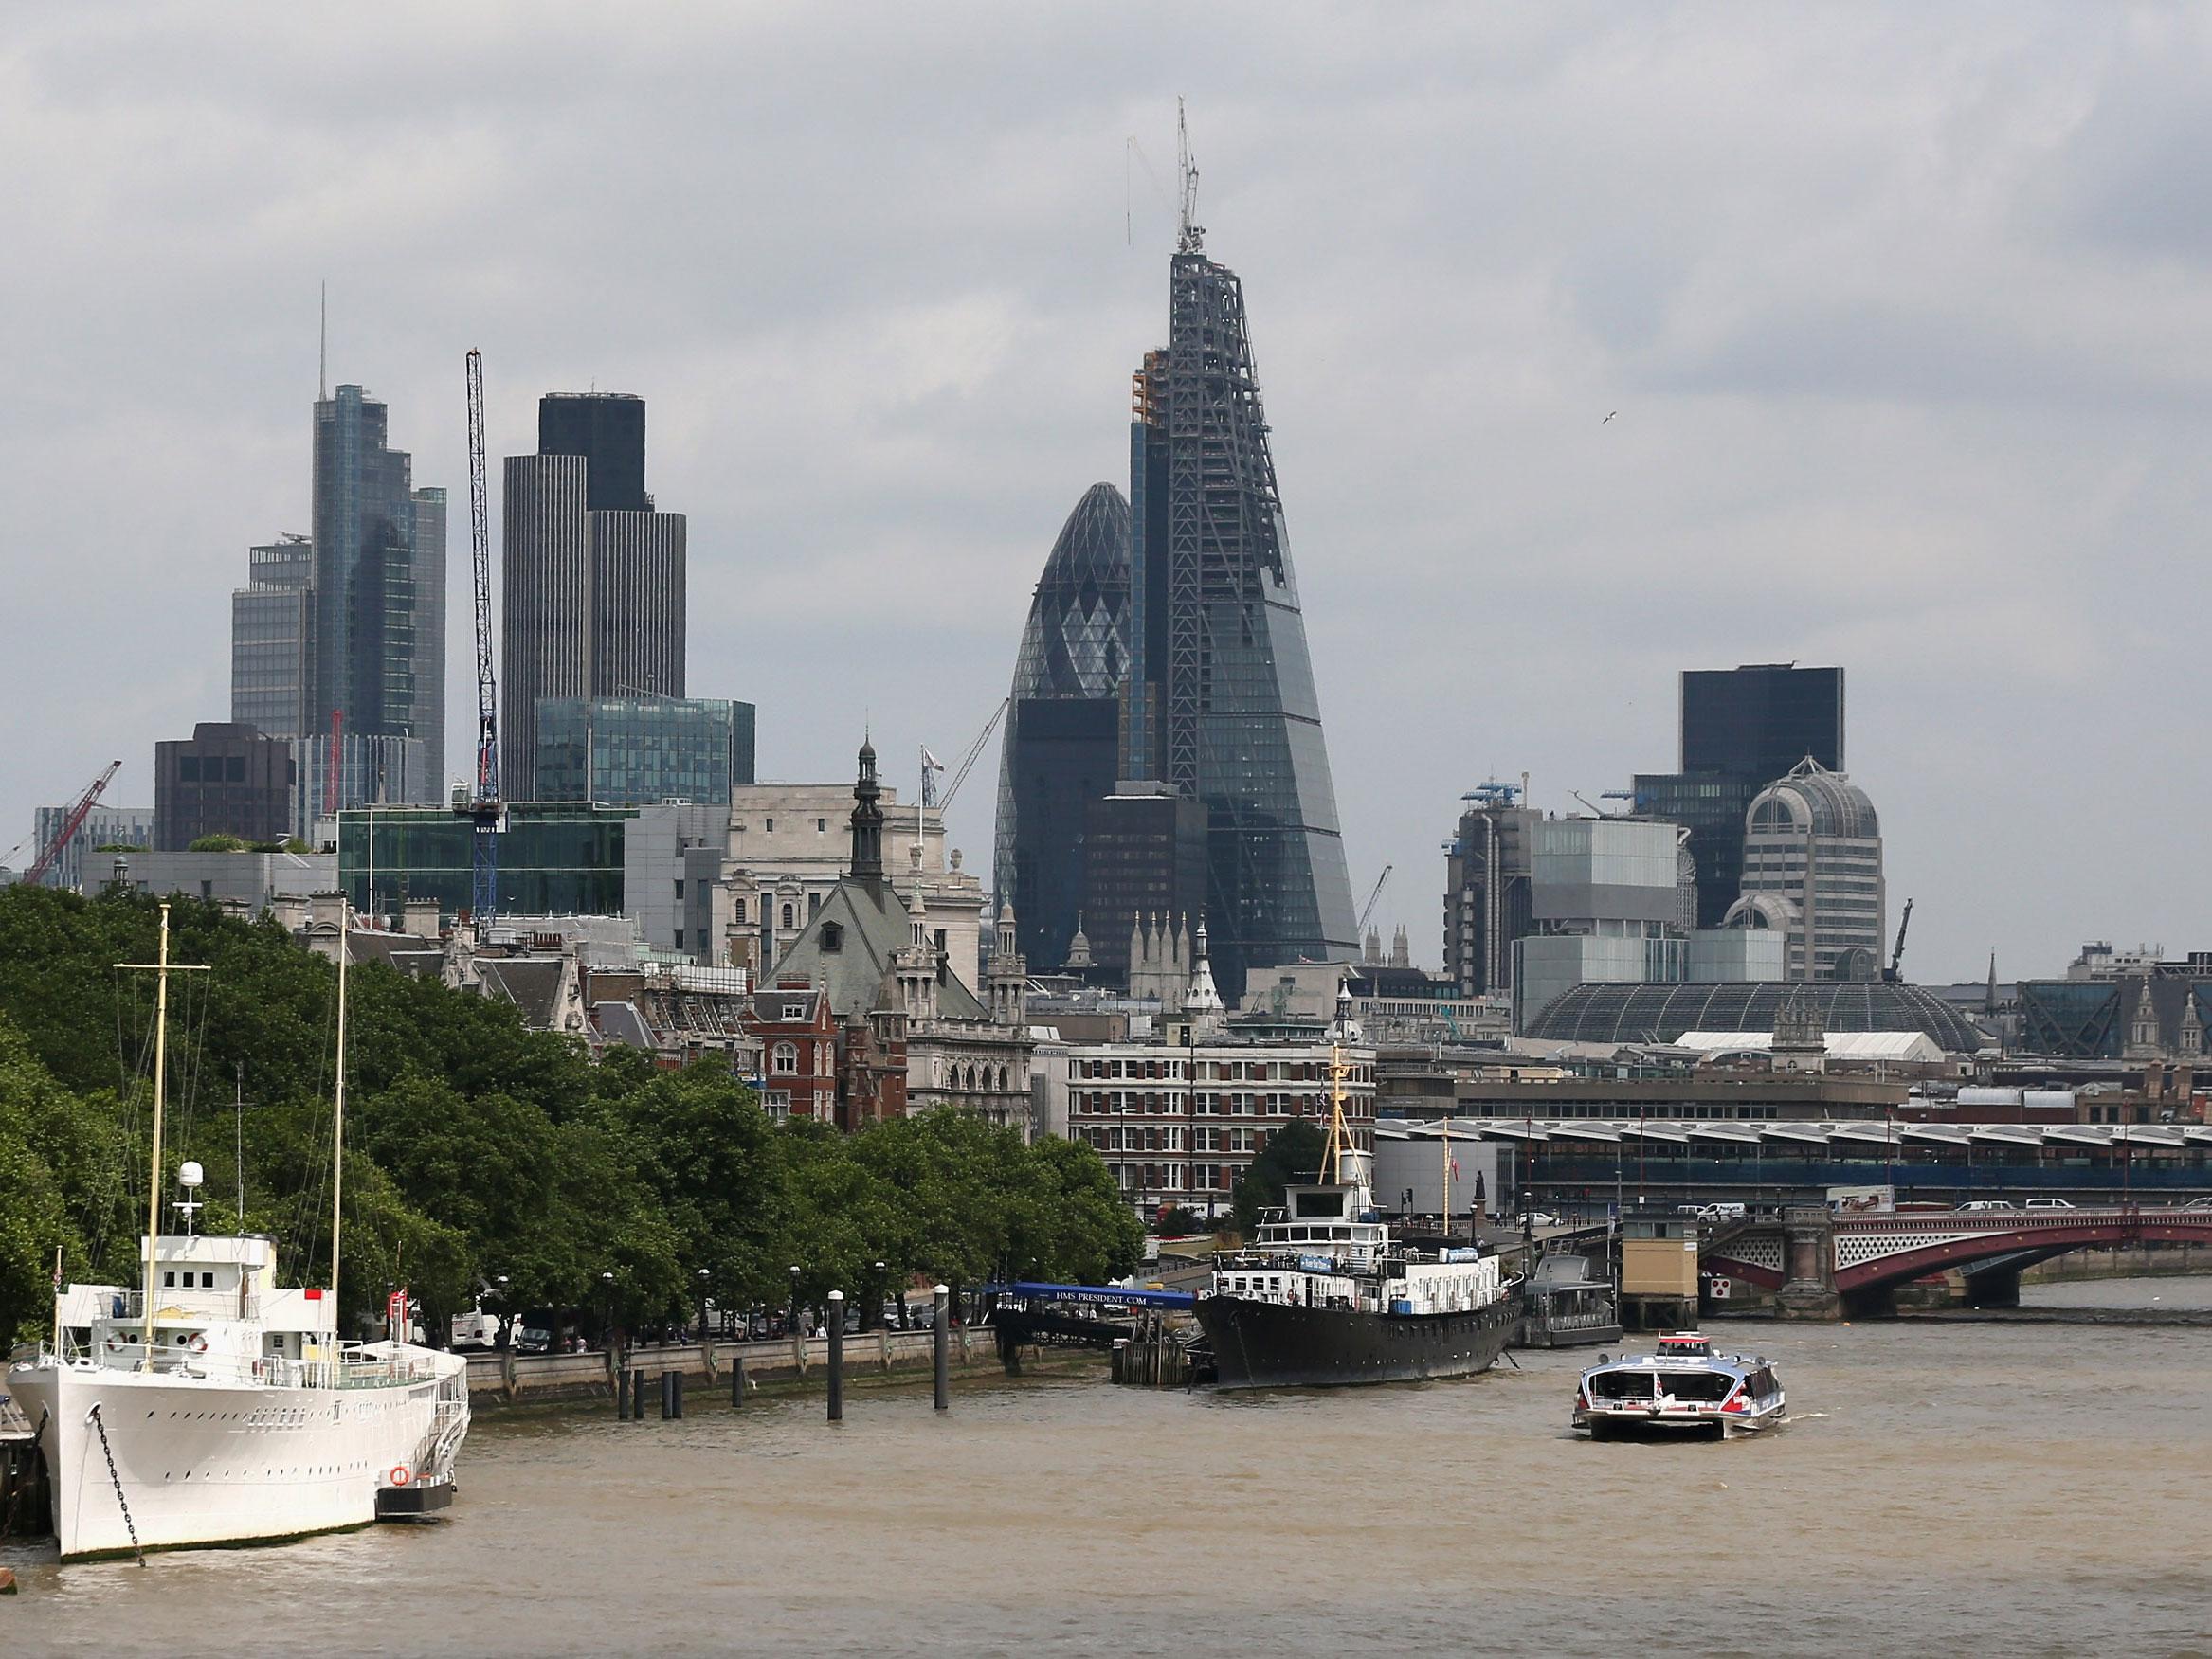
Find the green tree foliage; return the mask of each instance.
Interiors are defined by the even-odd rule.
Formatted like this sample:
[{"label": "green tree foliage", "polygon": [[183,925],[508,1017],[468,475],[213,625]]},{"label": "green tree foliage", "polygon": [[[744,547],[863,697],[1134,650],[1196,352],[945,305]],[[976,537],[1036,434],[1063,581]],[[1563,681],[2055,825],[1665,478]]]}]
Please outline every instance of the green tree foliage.
[{"label": "green tree foliage", "polygon": [[1258,1223],[1260,1210],[1283,1205],[1285,1183],[1313,1181],[1318,1175],[1326,1145],[1321,1131],[1309,1120],[1293,1119],[1272,1136],[1239,1179],[1234,1191],[1234,1218],[1238,1230],[1248,1236]]},{"label": "green tree foliage", "polygon": [[[350,972],[344,1301],[352,1316],[379,1308],[387,1285],[405,1282],[422,1300],[429,1331],[504,1278],[507,1308],[572,1306],[631,1325],[686,1318],[703,1288],[725,1307],[782,1302],[795,1263],[809,1302],[839,1287],[857,1299],[921,1275],[969,1285],[1005,1271],[1097,1283],[1134,1269],[1142,1232],[1090,1147],[1055,1140],[1025,1147],[1018,1133],[949,1110],[843,1136],[818,1125],[774,1126],[729,1070],[704,1062],[677,1072],[619,1048],[597,1062],[571,1037],[526,1031],[513,1006],[370,965]],[[94,900],[20,886],[0,891],[0,1342],[45,1331],[55,1249],[74,1280],[130,1282],[143,1217],[153,977],[113,965],[155,960],[157,903],[119,891]],[[165,1193],[187,1157],[207,1169],[205,1225],[272,1234],[288,1283],[327,1281],[335,970],[267,920],[248,925],[196,900],[172,902],[171,961],[212,969],[173,979]],[[237,1217],[232,1086],[244,1077],[245,1216]]]},{"label": "green tree foliage", "polygon": [[197,838],[189,844],[188,851],[201,853],[216,852],[227,853],[237,853],[255,850],[254,844],[236,835],[227,832],[216,832]]}]

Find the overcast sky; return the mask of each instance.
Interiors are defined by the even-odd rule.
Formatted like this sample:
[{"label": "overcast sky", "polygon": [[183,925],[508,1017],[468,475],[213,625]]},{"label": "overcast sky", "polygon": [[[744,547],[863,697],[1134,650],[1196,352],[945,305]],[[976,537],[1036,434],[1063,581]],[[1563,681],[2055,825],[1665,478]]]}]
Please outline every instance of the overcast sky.
[{"label": "overcast sky", "polygon": [[[1411,929],[1417,962],[1441,960],[1442,854],[1463,790],[1526,769],[1549,808],[1675,765],[1677,671],[1789,659],[1847,667],[1850,768],[1883,818],[1892,911],[1915,897],[1909,978],[2057,973],[2085,938],[2212,947],[2204,853],[2205,420],[2212,401],[2212,11],[2108,6],[958,7],[0,6],[0,854],[117,755],[112,802],[151,803],[153,743],[227,714],[228,601],[251,543],[307,527],[317,281],[330,281],[330,373],[389,402],[393,441],[454,497],[449,756],[460,766],[474,733],[465,581],[463,352],[485,352],[494,458],[533,448],[538,393],[596,385],[648,400],[648,487],[691,521],[691,692],[756,701],[763,778],[845,778],[866,719],[903,794],[916,743],[956,760],[1005,692],[1030,589],[1062,517],[1094,480],[1126,482],[1128,373],[1165,336],[1177,94],[1188,96],[1209,251],[1243,276],[1358,901],[1391,862],[1376,920]],[[988,865],[996,742],[953,804],[954,840]]]}]

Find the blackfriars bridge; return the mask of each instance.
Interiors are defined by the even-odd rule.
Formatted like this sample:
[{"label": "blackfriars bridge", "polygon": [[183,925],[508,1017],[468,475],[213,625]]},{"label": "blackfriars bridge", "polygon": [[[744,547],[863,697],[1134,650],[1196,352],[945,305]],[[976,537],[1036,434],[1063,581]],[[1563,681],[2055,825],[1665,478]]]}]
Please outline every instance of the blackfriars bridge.
[{"label": "blackfriars bridge", "polygon": [[1838,1216],[1819,1206],[1788,1207],[1777,1215],[1724,1225],[1703,1241],[1699,1270],[1774,1293],[1784,1310],[1816,1317],[1881,1308],[1898,1285],[1952,1269],[1967,1274],[1970,1303],[1990,1307],[2017,1305],[2021,1271],[2076,1249],[2159,1244],[2212,1245],[2212,1210],[2130,1204],[2121,1207],[1956,1213],[1876,1212]]}]

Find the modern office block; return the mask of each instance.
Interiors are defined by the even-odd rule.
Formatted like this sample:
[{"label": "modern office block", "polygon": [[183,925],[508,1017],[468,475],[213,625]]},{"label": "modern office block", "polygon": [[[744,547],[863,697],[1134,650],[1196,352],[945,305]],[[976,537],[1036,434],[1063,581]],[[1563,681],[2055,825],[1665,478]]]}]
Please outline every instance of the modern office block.
[{"label": "modern office block", "polygon": [[1680,676],[1680,768],[1676,774],[1642,774],[1634,779],[1635,808],[1641,815],[1664,818],[1691,829],[1690,851],[1697,868],[1698,927],[1716,929],[1741,892],[1744,818],[1754,797],[1806,757],[1834,771],[1844,766],[1844,671],[1840,667],[1799,668],[1792,664],[1749,665],[1727,671],[1689,671]]},{"label": "modern office block", "polygon": [[1022,953],[1032,964],[1053,966],[1064,962],[1083,903],[1083,824],[1089,803],[1112,792],[1117,774],[1121,696],[1128,661],[1130,520],[1127,503],[1115,486],[1103,482],[1089,489],[1061,526],[1034,593],[1015,668],[1002,756],[993,876],[997,895],[1014,904]]},{"label": "modern office block", "polygon": [[1462,997],[1507,995],[1513,989],[1513,942],[1532,931],[1533,835],[1542,815],[1518,802],[1518,788],[1494,782],[1467,795],[1448,855],[1445,903],[1445,971]]},{"label": "modern office block", "polygon": [[[639,809],[581,803],[515,803],[499,843],[501,911],[520,915],[617,915],[624,912],[625,829]],[[338,874],[340,884],[357,909],[370,910],[372,881],[378,913],[389,912],[401,899],[436,900],[445,913],[459,913],[473,905],[473,824],[447,809],[404,808],[347,810],[339,816]]]},{"label": "modern office block", "polygon": [[751,704],[721,699],[565,697],[541,699],[535,710],[535,791],[541,801],[591,801],[611,804],[638,804],[672,801],[728,805],[734,786],[753,782],[754,709]]},{"label": "modern office block", "polygon": [[1158,781],[1120,781],[1112,793],[1090,803],[1084,817],[1082,929],[1091,946],[1094,971],[1099,983],[1127,986],[1131,984],[1130,941],[1137,930],[1173,929],[1206,914],[1208,846],[1206,811],[1203,804]]},{"label": "modern office block", "polygon": [[1356,958],[1355,918],[1313,672],[1238,275],[1205,255],[1202,229],[1187,221],[1170,263],[1169,346],[1147,355],[1133,383],[1130,572],[1133,605],[1122,764],[1125,777],[1159,779],[1205,804],[1209,814],[1209,919],[1215,971],[1224,997],[1240,997],[1247,970],[1288,961]]},{"label": "modern office block", "polygon": [[1844,770],[1844,670],[1840,667],[1800,668],[1793,664],[1749,665],[1727,671],[1686,671],[1680,678],[1680,768],[1684,773],[1716,772],[1778,779],[1808,756],[1827,770]]},{"label": "modern office block", "polygon": [[540,453],[506,459],[503,478],[501,658],[502,792],[512,801],[538,799],[536,706],[542,698],[683,697],[685,691],[687,523],[682,515],[656,512],[644,487],[644,406],[641,399],[614,394],[553,394],[540,401]]},{"label": "modern office block", "polygon": [[231,721],[252,726],[268,736],[295,736],[308,731],[314,693],[315,555],[312,542],[306,536],[293,536],[249,550],[249,584],[232,593]]},{"label": "modern office block", "polygon": [[229,723],[197,723],[191,738],[155,744],[154,851],[183,852],[203,836],[230,835],[257,844],[284,840],[292,832],[292,800],[296,780],[291,748],[287,740],[263,736],[252,727]]}]

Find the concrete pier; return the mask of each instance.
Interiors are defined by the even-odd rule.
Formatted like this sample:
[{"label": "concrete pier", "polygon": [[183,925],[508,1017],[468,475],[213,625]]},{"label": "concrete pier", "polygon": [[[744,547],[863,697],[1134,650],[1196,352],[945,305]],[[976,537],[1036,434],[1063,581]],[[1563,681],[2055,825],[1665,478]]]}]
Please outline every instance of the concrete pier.
[{"label": "concrete pier", "polygon": [[[614,1361],[602,1352],[574,1355],[517,1356],[506,1351],[469,1355],[469,1385],[472,1401],[482,1403],[610,1398],[614,1377],[626,1381],[630,1368],[680,1372],[688,1379],[707,1384],[740,1366],[747,1390],[798,1382],[818,1383],[826,1374],[829,1342],[827,1336],[766,1342],[673,1344],[635,1349]],[[905,1373],[928,1376],[934,1367],[934,1333],[928,1329],[874,1331],[846,1338],[844,1356],[848,1383],[856,1373],[885,1377]],[[982,1364],[996,1365],[996,1352],[988,1333],[956,1325],[947,1330],[947,1367],[963,1375]]]}]

